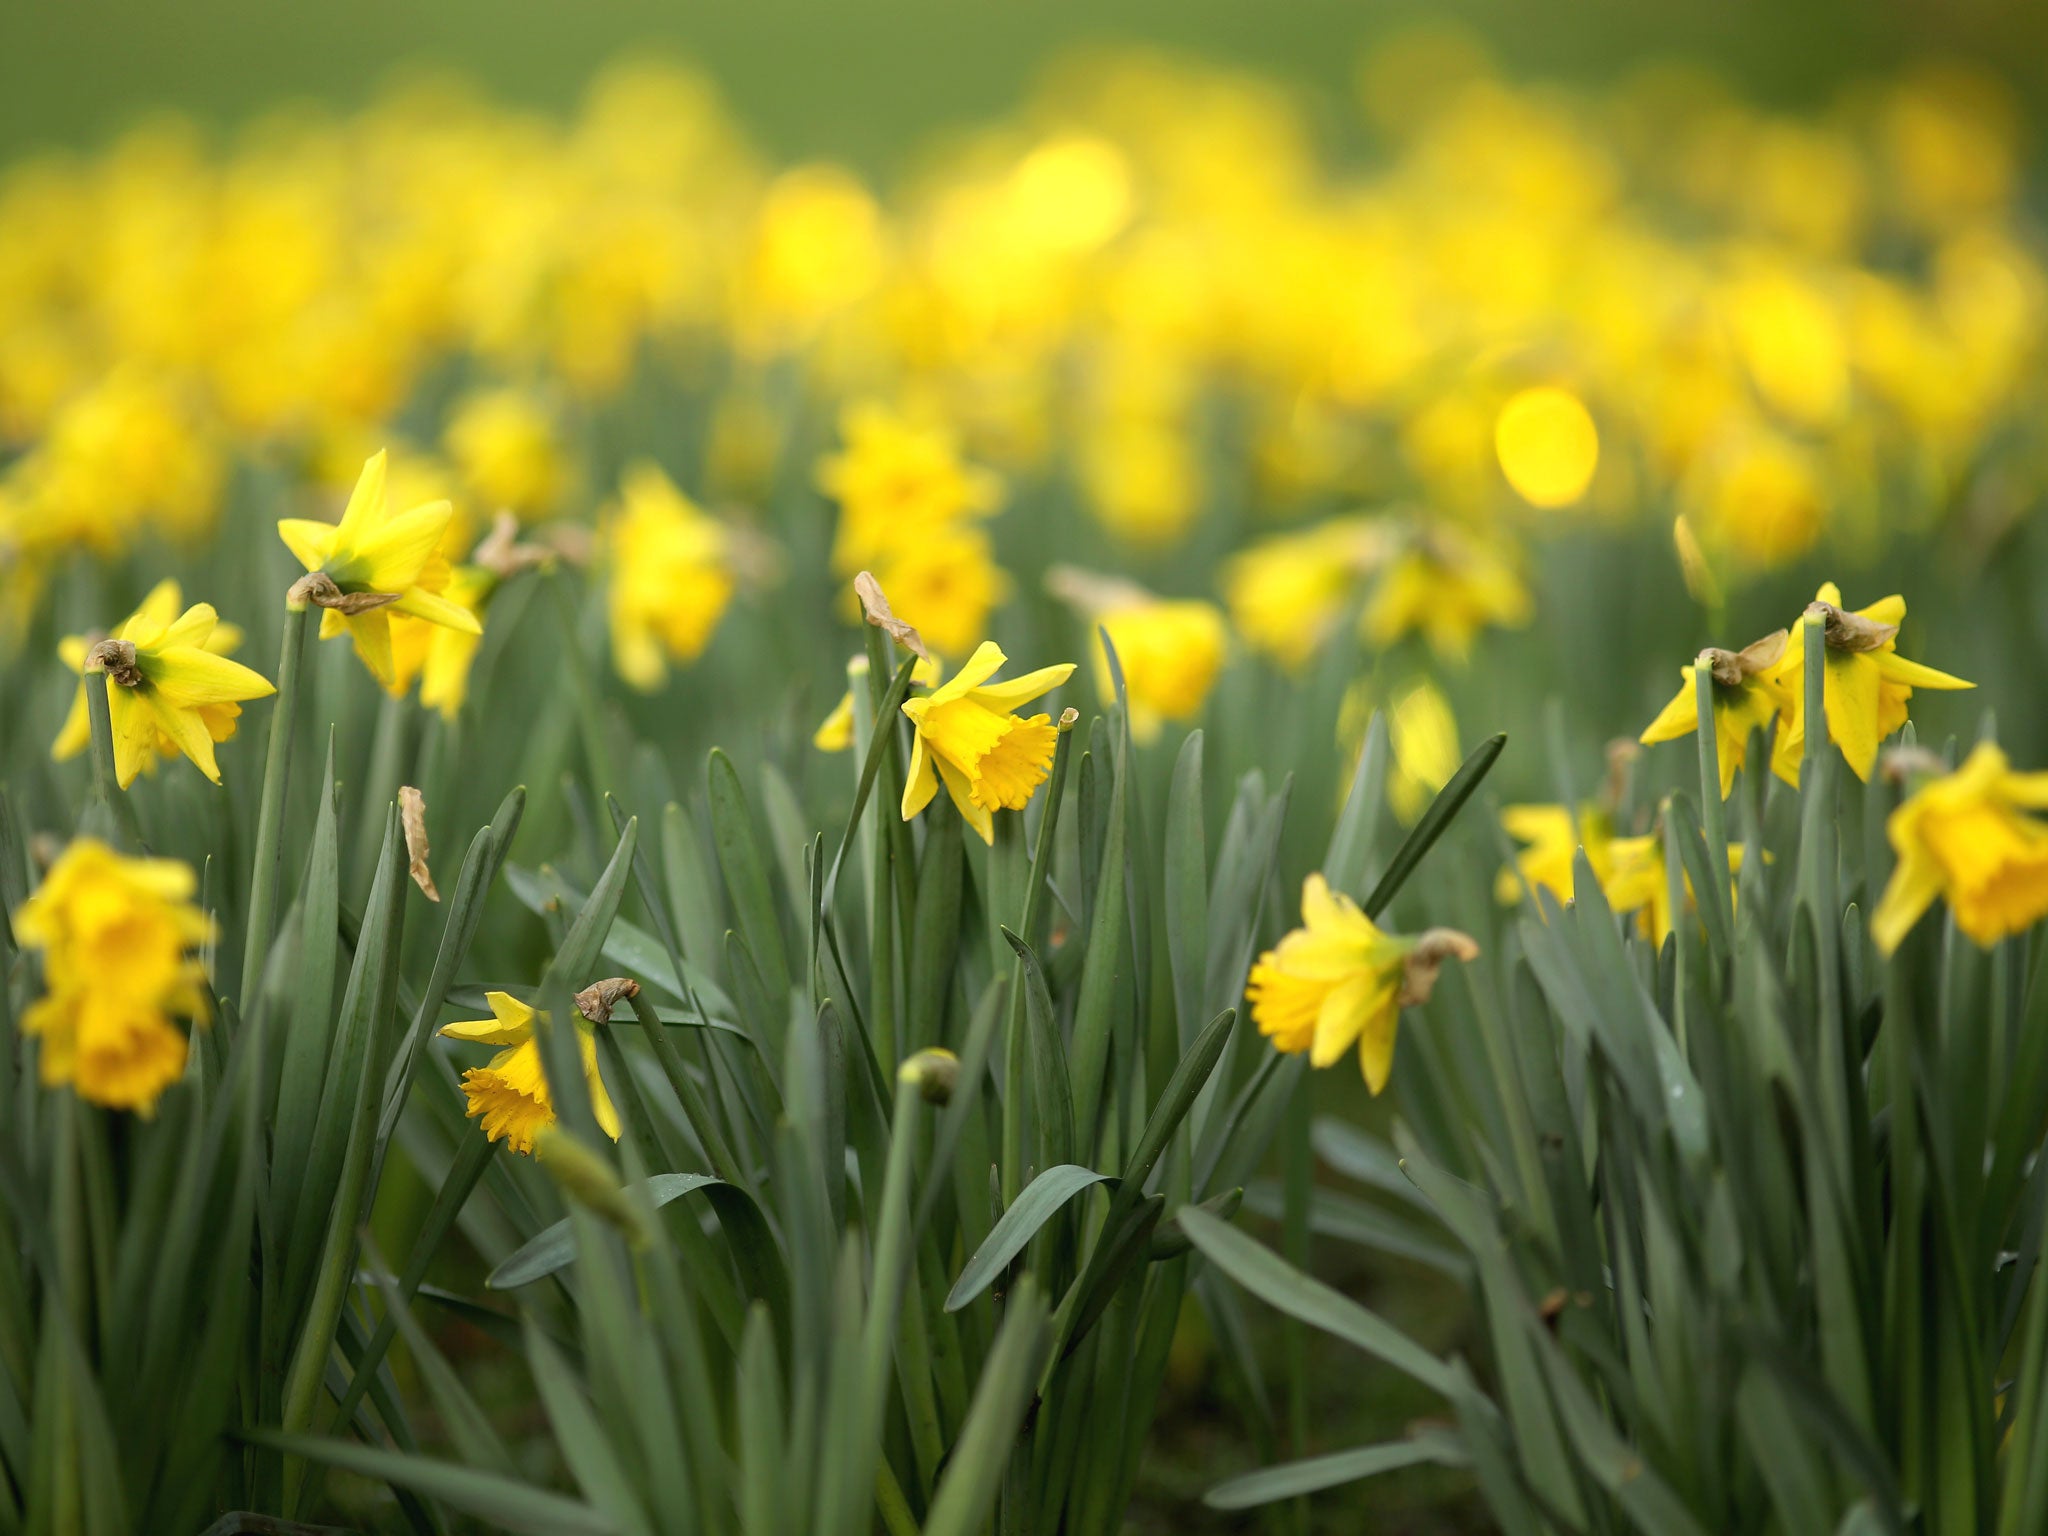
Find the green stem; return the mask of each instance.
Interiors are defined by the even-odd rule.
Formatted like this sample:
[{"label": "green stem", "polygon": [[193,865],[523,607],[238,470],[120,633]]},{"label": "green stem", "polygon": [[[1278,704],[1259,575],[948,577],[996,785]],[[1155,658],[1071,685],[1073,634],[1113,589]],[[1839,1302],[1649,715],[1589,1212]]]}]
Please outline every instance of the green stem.
[{"label": "green stem", "polygon": [[1804,718],[1803,764],[1819,764],[1829,739],[1825,700],[1826,643],[1824,621],[1809,616],[1803,626],[1804,660]]},{"label": "green stem", "polygon": [[[1013,963],[1006,1038],[1006,1072],[1002,1102],[1002,1191],[1005,1208],[1016,1200],[1023,1188],[1026,1157],[1022,1094],[1027,1056],[1026,1019],[1026,990],[1023,959],[1020,955]],[[1050,866],[1076,714],[1068,709],[1059,720],[1055,754],[1032,862],[1027,876],[1021,920],[1017,931],[1027,944],[1035,946]]]},{"label": "green stem", "polygon": [[296,708],[308,608],[306,600],[288,595],[253,859],[239,1002],[241,1017],[247,1019],[254,1007],[271,940],[281,876],[283,829],[296,721]]},{"label": "green stem", "polygon": [[1709,862],[1717,887],[1713,895],[1721,910],[1732,918],[1733,882],[1726,826],[1726,810],[1721,791],[1718,734],[1715,715],[1715,682],[1708,657],[1704,652],[1696,659],[1694,672],[1700,773],[1701,812]]}]

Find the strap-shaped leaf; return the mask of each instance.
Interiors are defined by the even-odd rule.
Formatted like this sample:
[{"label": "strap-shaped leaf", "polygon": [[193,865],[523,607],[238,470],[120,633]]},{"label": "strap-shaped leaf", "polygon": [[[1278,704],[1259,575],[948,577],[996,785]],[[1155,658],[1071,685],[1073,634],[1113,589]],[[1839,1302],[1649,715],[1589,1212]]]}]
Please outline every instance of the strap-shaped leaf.
[{"label": "strap-shaped leaf", "polygon": [[1496,733],[1475,749],[1432,801],[1395,854],[1384,874],[1362,905],[1367,917],[1379,916],[1490,771],[1508,741],[1505,733]]},{"label": "strap-shaped leaf", "polygon": [[944,1302],[947,1312],[957,1311],[972,1302],[1023,1249],[1042,1226],[1077,1193],[1096,1184],[1112,1182],[1111,1177],[1075,1164],[1065,1164],[1042,1171],[1008,1208],[963,1269]]},{"label": "strap-shaped leaf", "polygon": [[1243,1509],[1321,1491],[1394,1470],[1427,1463],[1460,1467],[1468,1461],[1461,1439],[1453,1432],[1440,1429],[1424,1432],[1411,1439],[1383,1443],[1264,1468],[1217,1485],[1204,1495],[1204,1503],[1213,1508],[1229,1510]]}]

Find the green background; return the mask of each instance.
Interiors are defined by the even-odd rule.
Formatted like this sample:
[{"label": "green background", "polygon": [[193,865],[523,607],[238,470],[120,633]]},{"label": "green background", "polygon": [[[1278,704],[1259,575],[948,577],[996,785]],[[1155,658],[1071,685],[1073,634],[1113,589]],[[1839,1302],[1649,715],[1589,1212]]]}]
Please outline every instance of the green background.
[{"label": "green background", "polygon": [[1375,38],[1419,20],[1465,21],[1486,38],[1511,73],[1599,81],[1640,62],[1674,57],[1717,65],[1756,99],[1793,107],[1824,101],[1845,82],[1938,55],[1992,61],[2031,102],[2048,94],[2048,6],[1984,0],[1574,0],[1542,4],[1494,0],[1381,0],[816,0],[552,0],[366,0],[352,4],[270,0],[5,0],[0,5],[0,154],[39,144],[92,143],[152,108],[173,107],[218,123],[293,97],[354,104],[403,64],[451,65],[511,101],[558,108],[572,102],[593,68],[627,48],[650,46],[697,60],[714,73],[740,116],[773,153],[834,157],[882,171],[921,135],[984,116],[1015,102],[1047,60],[1072,45],[1150,42],[1285,74],[1321,94],[1327,111],[1341,112],[1358,52]]}]

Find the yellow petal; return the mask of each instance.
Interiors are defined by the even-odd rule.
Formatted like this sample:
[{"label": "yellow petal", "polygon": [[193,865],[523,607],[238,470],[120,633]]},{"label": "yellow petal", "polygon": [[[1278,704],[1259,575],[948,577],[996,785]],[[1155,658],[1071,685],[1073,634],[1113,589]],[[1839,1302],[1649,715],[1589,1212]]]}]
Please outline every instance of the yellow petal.
[{"label": "yellow petal", "polygon": [[993,641],[984,641],[976,649],[956,675],[932,693],[929,702],[935,705],[957,700],[988,681],[1006,662],[1006,654]]},{"label": "yellow petal", "polygon": [[946,759],[934,756],[938,772],[944,783],[950,797],[962,816],[987,845],[993,845],[993,824],[991,811],[975,802],[970,781]]},{"label": "yellow petal", "polygon": [[354,577],[373,591],[402,592],[416,583],[453,517],[452,503],[444,500],[424,504],[391,518],[356,544],[353,551],[358,568]]},{"label": "yellow petal", "polygon": [[389,605],[392,611],[413,616],[448,629],[471,635],[482,635],[482,625],[476,615],[466,607],[418,587],[410,587],[401,594],[396,602]]},{"label": "yellow petal", "polygon": [[335,546],[339,532],[335,525],[315,520],[299,519],[283,519],[276,524],[279,535],[293,555],[307,571],[321,570]]},{"label": "yellow petal", "polygon": [[275,691],[273,685],[252,668],[189,644],[150,656],[144,671],[156,693],[173,701],[187,705],[231,703],[271,696]]},{"label": "yellow petal", "polygon": [[938,784],[931,755],[928,751],[922,733],[913,732],[911,757],[900,808],[902,820],[908,821],[919,815],[937,793]]},{"label": "yellow petal", "polygon": [[180,707],[177,702],[153,693],[146,701],[160,731],[215,784],[220,784],[220,773],[216,762],[214,741],[197,709]]},{"label": "yellow petal", "polygon": [[972,690],[977,701],[997,710],[1009,711],[1065,683],[1076,669],[1074,663],[1063,663],[1039,669],[1007,681],[980,686]]},{"label": "yellow petal", "polygon": [[[1937,861],[1914,848],[1900,858],[1871,918],[1870,927],[1872,938],[1882,953],[1889,955],[1893,953],[1940,893],[1943,875]],[[1901,813],[1894,813],[1894,824]]]},{"label": "yellow petal", "polygon": [[355,486],[336,532],[337,539],[346,549],[355,550],[384,522],[386,507],[387,453],[381,449],[367,460]]},{"label": "yellow petal", "polygon": [[1683,684],[1682,688],[1645,729],[1639,738],[1641,744],[1648,745],[1680,739],[1697,731],[1698,721],[1694,666],[1686,666],[1681,669]]},{"label": "yellow petal", "polygon": [[139,773],[153,766],[156,754],[157,727],[154,714],[133,690],[117,686],[109,689],[110,718],[118,784],[124,790],[130,786]]},{"label": "yellow petal", "polygon": [[1824,697],[1829,733],[1857,777],[1867,782],[1879,747],[1878,718],[1881,672],[1867,654],[1829,655],[1824,672]]},{"label": "yellow petal", "polygon": [[1975,688],[1975,684],[1897,655],[1895,651],[1875,652],[1875,661],[1882,675],[1894,681],[1916,687],[1940,690],[1963,690]]}]

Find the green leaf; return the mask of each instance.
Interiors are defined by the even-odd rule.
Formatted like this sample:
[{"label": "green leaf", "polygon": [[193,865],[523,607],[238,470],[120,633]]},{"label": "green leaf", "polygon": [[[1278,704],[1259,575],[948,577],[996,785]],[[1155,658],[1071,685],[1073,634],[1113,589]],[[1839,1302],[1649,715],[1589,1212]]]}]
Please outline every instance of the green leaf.
[{"label": "green leaf", "polygon": [[1047,1169],[1038,1175],[1005,1212],[965,1266],[943,1304],[948,1312],[958,1311],[979,1296],[1026,1246],[1039,1229],[1077,1193],[1098,1183],[1111,1182],[1111,1177],[1077,1165],[1067,1164]]},{"label": "green leaf", "polygon": [[1187,736],[1177,758],[1167,802],[1165,852],[1165,925],[1179,1034],[1183,1049],[1190,1040],[1203,1006],[1209,920],[1205,830],[1203,812],[1203,734],[1198,729]]},{"label": "green leaf", "polygon": [[1378,918],[1493,767],[1506,744],[1506,733],[1498,733],[1480,744],[1434,798],[1396,852],[1384,874],[1362,905],[1367,916]]},{"label": "green leaf", "polygon": [[595,979],[596,966],[609,931],[617,915],[632,869],[633,855],[637,842],[637,820],[629,820],[604,870],[561,943],[548,970],[573,992]]},{"label": "green leaf", "polygon": [[1027,1275],[1012,1294],[949,1461],[938,1486],[921,1536],[977,1536],[984,1531],[1000,1487],[1051,1338],[1046,1308],[1035,1284]]},{"label": "green leaf", "polygon": [[707,762],[707,787],[713,839],[738,931],[758,967],[774,1006],[781,1009],[791,989],[783,930],[776,909],[768,869],[762,856],[747,801],[734,765],[722,750],[713,748]]},{"label": "green leaf", "polygon": [[1227,1008],[1210,1021],[1177,1065],[1121,1173],[1126,1198],[1134,1199],[1142,1190],[1166,1145],[1189,1111],[1220,1058],[1236,1019],[1235,1011]]},{"label": "green leaf", "polygon": [[1313,1493],[1422,1463],[1462,1467],[1468,1460],[1461,1440],[1449,1431],[1426,1431],[1411,1439],[1369,1446],[1265,1468],[1221,1483],[1204,1494],[1204,1503],[1215,1509],[1238,1510]]},{"label": "green leaf", "polygon": [[272,1204],[270,1219],[279,1237],[294,1230],[298,1203],[305,1190],[325,1191],[326,1185],[307,1185],[305,1179],[323,1087],[333,1059],[338,1016],[334,1008],[333,985],[337,966],[339,907],[338,827],[335,806],[334,754],[331,732],[323,783],[302,889],[297,960],[291,983],[292,1009],[284,1041],[273,1132],[274,1146],[269,1186]]},{"label": "green leaf", "polygon": [[1025,1021],[1029,1038],[1031,1101],[1037,1122],[1040,1166],[1050,1167],[1067,1163],[1075,1151],[1075,1117],[1067,1059],[1043,970],[1029,944],[1004,927],[1000,930],[1024,969]]},{"label": "green leaf", "polygon": [[540,1536],[619,1536],[619,1528],[611,1519],[584,1504],[527,1484],[470,1468],[346,1441],[252,1429],[241,1432],[247,1442],[414,1490],[505,1530]]},{"label": "green leaf", "polygon": [[1181,1213],[1181,1224],[1197,1250],[1240,1286],[1277,1309],[1377,1357],[1442,1396],[1450,1397],[1454,1383],[1448,1366],[1384,1320],[1326,1285],[1289,1266],[1284,1259],[1224,1222],[1191,1207]]},{"label": "green leaf", "polygon": [[1384,714],[1376,709],[1369,723],[1356,767],[1321,868],[1332,887],[1361,901],[1365,896],[1364,882],[1374,834],[1384,806],[1385,780],[1389,758],[1389,734]]}]

